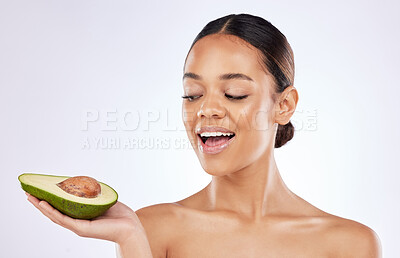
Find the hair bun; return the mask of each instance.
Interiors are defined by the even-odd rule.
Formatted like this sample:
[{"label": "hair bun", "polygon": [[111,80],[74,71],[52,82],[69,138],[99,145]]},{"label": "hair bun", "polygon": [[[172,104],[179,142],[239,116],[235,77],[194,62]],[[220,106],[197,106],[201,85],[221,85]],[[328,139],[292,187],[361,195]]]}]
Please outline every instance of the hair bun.
[{"label": "hair bun", "polygon": [[292,139],[294,135],[294,127],[290,120],[287,124],[283,125],[278,124],[278,129],[276,134],[275,143],[275,148],[278,148],[282,146]]}]

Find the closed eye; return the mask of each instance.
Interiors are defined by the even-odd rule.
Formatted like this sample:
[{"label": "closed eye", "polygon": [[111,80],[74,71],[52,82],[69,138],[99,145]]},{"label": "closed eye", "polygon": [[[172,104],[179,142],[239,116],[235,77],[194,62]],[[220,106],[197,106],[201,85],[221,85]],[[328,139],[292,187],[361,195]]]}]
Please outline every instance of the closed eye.
[{"label": "closed eye", "polygon": [[244,99],[248,97],[248,95],[238,96],[234,96],[227,94],[224,95],[229,99],[237,100]]},{"label": "closed eye", "polygon": [[[235,100],[239,100],[244,99],[248,97],[248,95],[236,96],[234,96],[227,94],[224,95],[229,99]],[[188,101],[192,101],[202,96],[203,95],[196,95],[198,96],[192,95],[185,95],[187,96],[182,96],[183,99],[188,99]]]},{"label": "closed eye", "polygon": [[183,99],[187,99],[188,101],[192,101],[202,96],[202,95],[195,96],[193,95],[194,96],[188,95],[184,96],[182,96]]}]

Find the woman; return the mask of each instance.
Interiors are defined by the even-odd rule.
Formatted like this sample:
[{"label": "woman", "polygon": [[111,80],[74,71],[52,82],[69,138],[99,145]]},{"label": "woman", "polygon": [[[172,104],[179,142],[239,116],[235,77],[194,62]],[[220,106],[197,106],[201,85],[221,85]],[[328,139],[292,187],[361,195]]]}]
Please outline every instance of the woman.
[{"label": "woman", "polygon": [[298,101],[298,93],[294,85],[294,69],[293,52],[284,35],[270,23],[262,18],[246,14],[224,16],[207,24],[193,42],[185,61],[183,80],[183,119],[188,136],[204,170],[212,176],[212,180],[205,188],[189,197],[178,202],[153,205],[134,212],[119,201],[104,215],[92,221],[76,220],[63,215],[46,203],[28,195],[28,199],[44,214],[56,223],[73,231],[81,236],[116,241],[121,257],[331,257],[381,257],[379,239],[373,230],[363,224],[329,214],[315,207],[290,191],[281,178],[274,156],[274,148],[279,148],[293,137],[294,129],[290,121]]}]

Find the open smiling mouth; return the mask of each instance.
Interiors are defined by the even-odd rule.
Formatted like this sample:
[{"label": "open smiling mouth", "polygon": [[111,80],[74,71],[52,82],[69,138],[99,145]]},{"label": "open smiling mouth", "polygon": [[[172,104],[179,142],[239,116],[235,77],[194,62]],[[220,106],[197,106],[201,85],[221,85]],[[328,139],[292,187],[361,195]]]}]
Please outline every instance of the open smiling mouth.
[{"label": "open smiling mouth", "polygon": [[235,137],[235,133],[218,133],[220,132],[215,133],[211,132],[211,133],[205,132],[207,133],[197,134],[200,144],[200,149],[203,153],[214,154],[221,152],[223,150],[228,147],[228,145],[232,142]]},{"label": "open smiling mouth", "polygon": [[199,133],[198,135],[203,143],[209,146],[213,146],[218,145],[221,143],[227,142],[228,141],[236,135],[234,133],[227,136],[222,135],[220,136],[201,136]]}]

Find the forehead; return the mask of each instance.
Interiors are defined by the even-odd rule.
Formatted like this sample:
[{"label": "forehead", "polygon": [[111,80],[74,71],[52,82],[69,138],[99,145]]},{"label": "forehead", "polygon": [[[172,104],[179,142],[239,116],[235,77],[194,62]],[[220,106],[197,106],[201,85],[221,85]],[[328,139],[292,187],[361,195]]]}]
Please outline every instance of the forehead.
[{"label": "forehead", "polygon": [[239,72],[255,77],[265,74],[265,70],[261,63],[261,56],[260,51],[250,44],[236,36],[220,34],[212,34],[205,37],[196,42],[188,55],[184,69],[184,72],[192,72],[207,77],[215,77],[222,73]]}]

